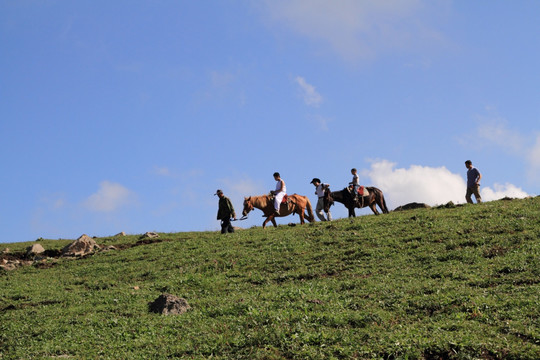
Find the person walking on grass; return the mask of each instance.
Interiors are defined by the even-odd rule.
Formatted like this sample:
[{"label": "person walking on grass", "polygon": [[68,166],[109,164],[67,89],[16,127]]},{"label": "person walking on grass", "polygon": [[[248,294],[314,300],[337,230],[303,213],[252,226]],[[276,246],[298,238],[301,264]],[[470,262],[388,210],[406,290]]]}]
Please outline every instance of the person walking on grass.
[{"label": "person walking on grass", "polygon": [[327,214],[327,218],[325,219],[323,211],[324,207],[324,198],[325,188],[330,186],[327,184],[321,183],[321,180],[317,178],[313,178],[311,182],[315,187],[315,193],[318,197],[318,199],[315,211],[320,221],[329,221],[333,220],[331,215],[330,210],[325,214]]},{"label": "person walking on grass", "polygon": [[478,169],[473,166],[471,160],[466,160],[465,165],[467,168],[467,189],[465,198],[468,203],[472,204],[473,202],[471,197],[474,193],[477,203],[481,203],[482,201],[479,191],[480,183],[482,176]]},{"label": "person walking on grass", "polygon": [[224,195],[222,190],[218,189],[215,194],[219,197],[218,207],[217,220],[221,220],[221,234],[230,233],[234,233],[234,229],[231,223],[231,217],[236,220],[236,216],[234,208],[229,198]]}]

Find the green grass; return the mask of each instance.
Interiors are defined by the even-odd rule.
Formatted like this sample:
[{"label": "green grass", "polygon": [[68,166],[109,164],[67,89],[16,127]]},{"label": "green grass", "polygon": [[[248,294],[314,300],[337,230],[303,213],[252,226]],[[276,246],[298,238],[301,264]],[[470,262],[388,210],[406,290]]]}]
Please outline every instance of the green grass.
[{"label": "green grass", "polygon": [[[529,199],[493,202],[450,208],[423,209],[292,227],[252,228],[223,236],[216,232],[160,234],[161,242],[135,246],[139,236],[96,238],[99,244],[119,246],[122,250],[102,252],[86,258],[49,260],[48,266],[27,266],[8,272],[0,272],[0,359],[64,358],[143,359],[181,358],[196,359],[366,359],[540,359],[540,197]],[[186,298],[192,309],[181,316],[164,316],[148,312],[148,304],[164,292]],[[41,240],[46,249],[59,249],[70,242],[65,240]],[[31,243],[2,245],[20,253]]]}]

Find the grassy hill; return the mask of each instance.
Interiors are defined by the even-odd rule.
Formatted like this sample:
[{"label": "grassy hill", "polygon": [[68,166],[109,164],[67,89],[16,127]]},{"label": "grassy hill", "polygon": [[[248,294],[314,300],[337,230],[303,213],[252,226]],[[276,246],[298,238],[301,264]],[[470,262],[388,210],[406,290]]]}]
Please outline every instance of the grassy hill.
[{"label": "grassy hill", "polygon": [[[139,242],[139,236],[96,238],[99,245],[115,245],[117,249],[78,259],[51,259],[11,271],[0,271],[0,359],[62,358],[147,359],[175,358],[202,359],[317,359],[392,358],[425,359],[540,359],[540,197],[528,199],[492,202],[476,205],[422,209],[291,227],[245,229],[223,237],[216,232],[161,234],[156,242]],[[186,298],[192,309],[180,316],[165,316],[149,312],[147,305],[164,292]],[[70,241],[42,240],[45,249],[60,249]],[[1,244],[0,250],[8,246],[15,256],[31,243]]]}]

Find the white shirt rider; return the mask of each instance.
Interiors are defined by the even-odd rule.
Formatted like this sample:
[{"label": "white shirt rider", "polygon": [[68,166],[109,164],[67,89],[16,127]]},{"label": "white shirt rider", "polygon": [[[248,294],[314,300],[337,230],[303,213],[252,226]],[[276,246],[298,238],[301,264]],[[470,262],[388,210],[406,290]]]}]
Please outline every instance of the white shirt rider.
[{"label": "white shirt rider", "polygon": [[284,196],[286,195],[286,186],[284,181],[280,178],[280,174],[276,172],[275,174],[274,172],[274,179],[277,181],[276,186],[274,193],[274,204],[275,212],[279,214],[280,205]]}]

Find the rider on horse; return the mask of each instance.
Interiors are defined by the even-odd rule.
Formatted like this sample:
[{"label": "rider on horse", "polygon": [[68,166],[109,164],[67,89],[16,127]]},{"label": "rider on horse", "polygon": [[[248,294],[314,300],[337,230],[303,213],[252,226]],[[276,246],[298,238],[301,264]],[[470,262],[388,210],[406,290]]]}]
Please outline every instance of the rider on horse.
[{"label": "rider on horse", "polygon": [[271,193],[274,195],[274,204],[275,212],[278,216],[281,203],[283,199],[286,195],[286,187],[285,183],[283,179],[281,179],[280,175],[277,171],[273,175],[275,180],[277,181],[275,190]]},{"label": "rider on horse", "polygon": [[351,193],[355,202],[358,201],[358,190],[360,186],[359,181],[359,177],[357,173],[357,169],[356,168],[352,168],[351,171],[351,173],[353,176],[352,182],[349,183],[349,185],[352,185]]}]

